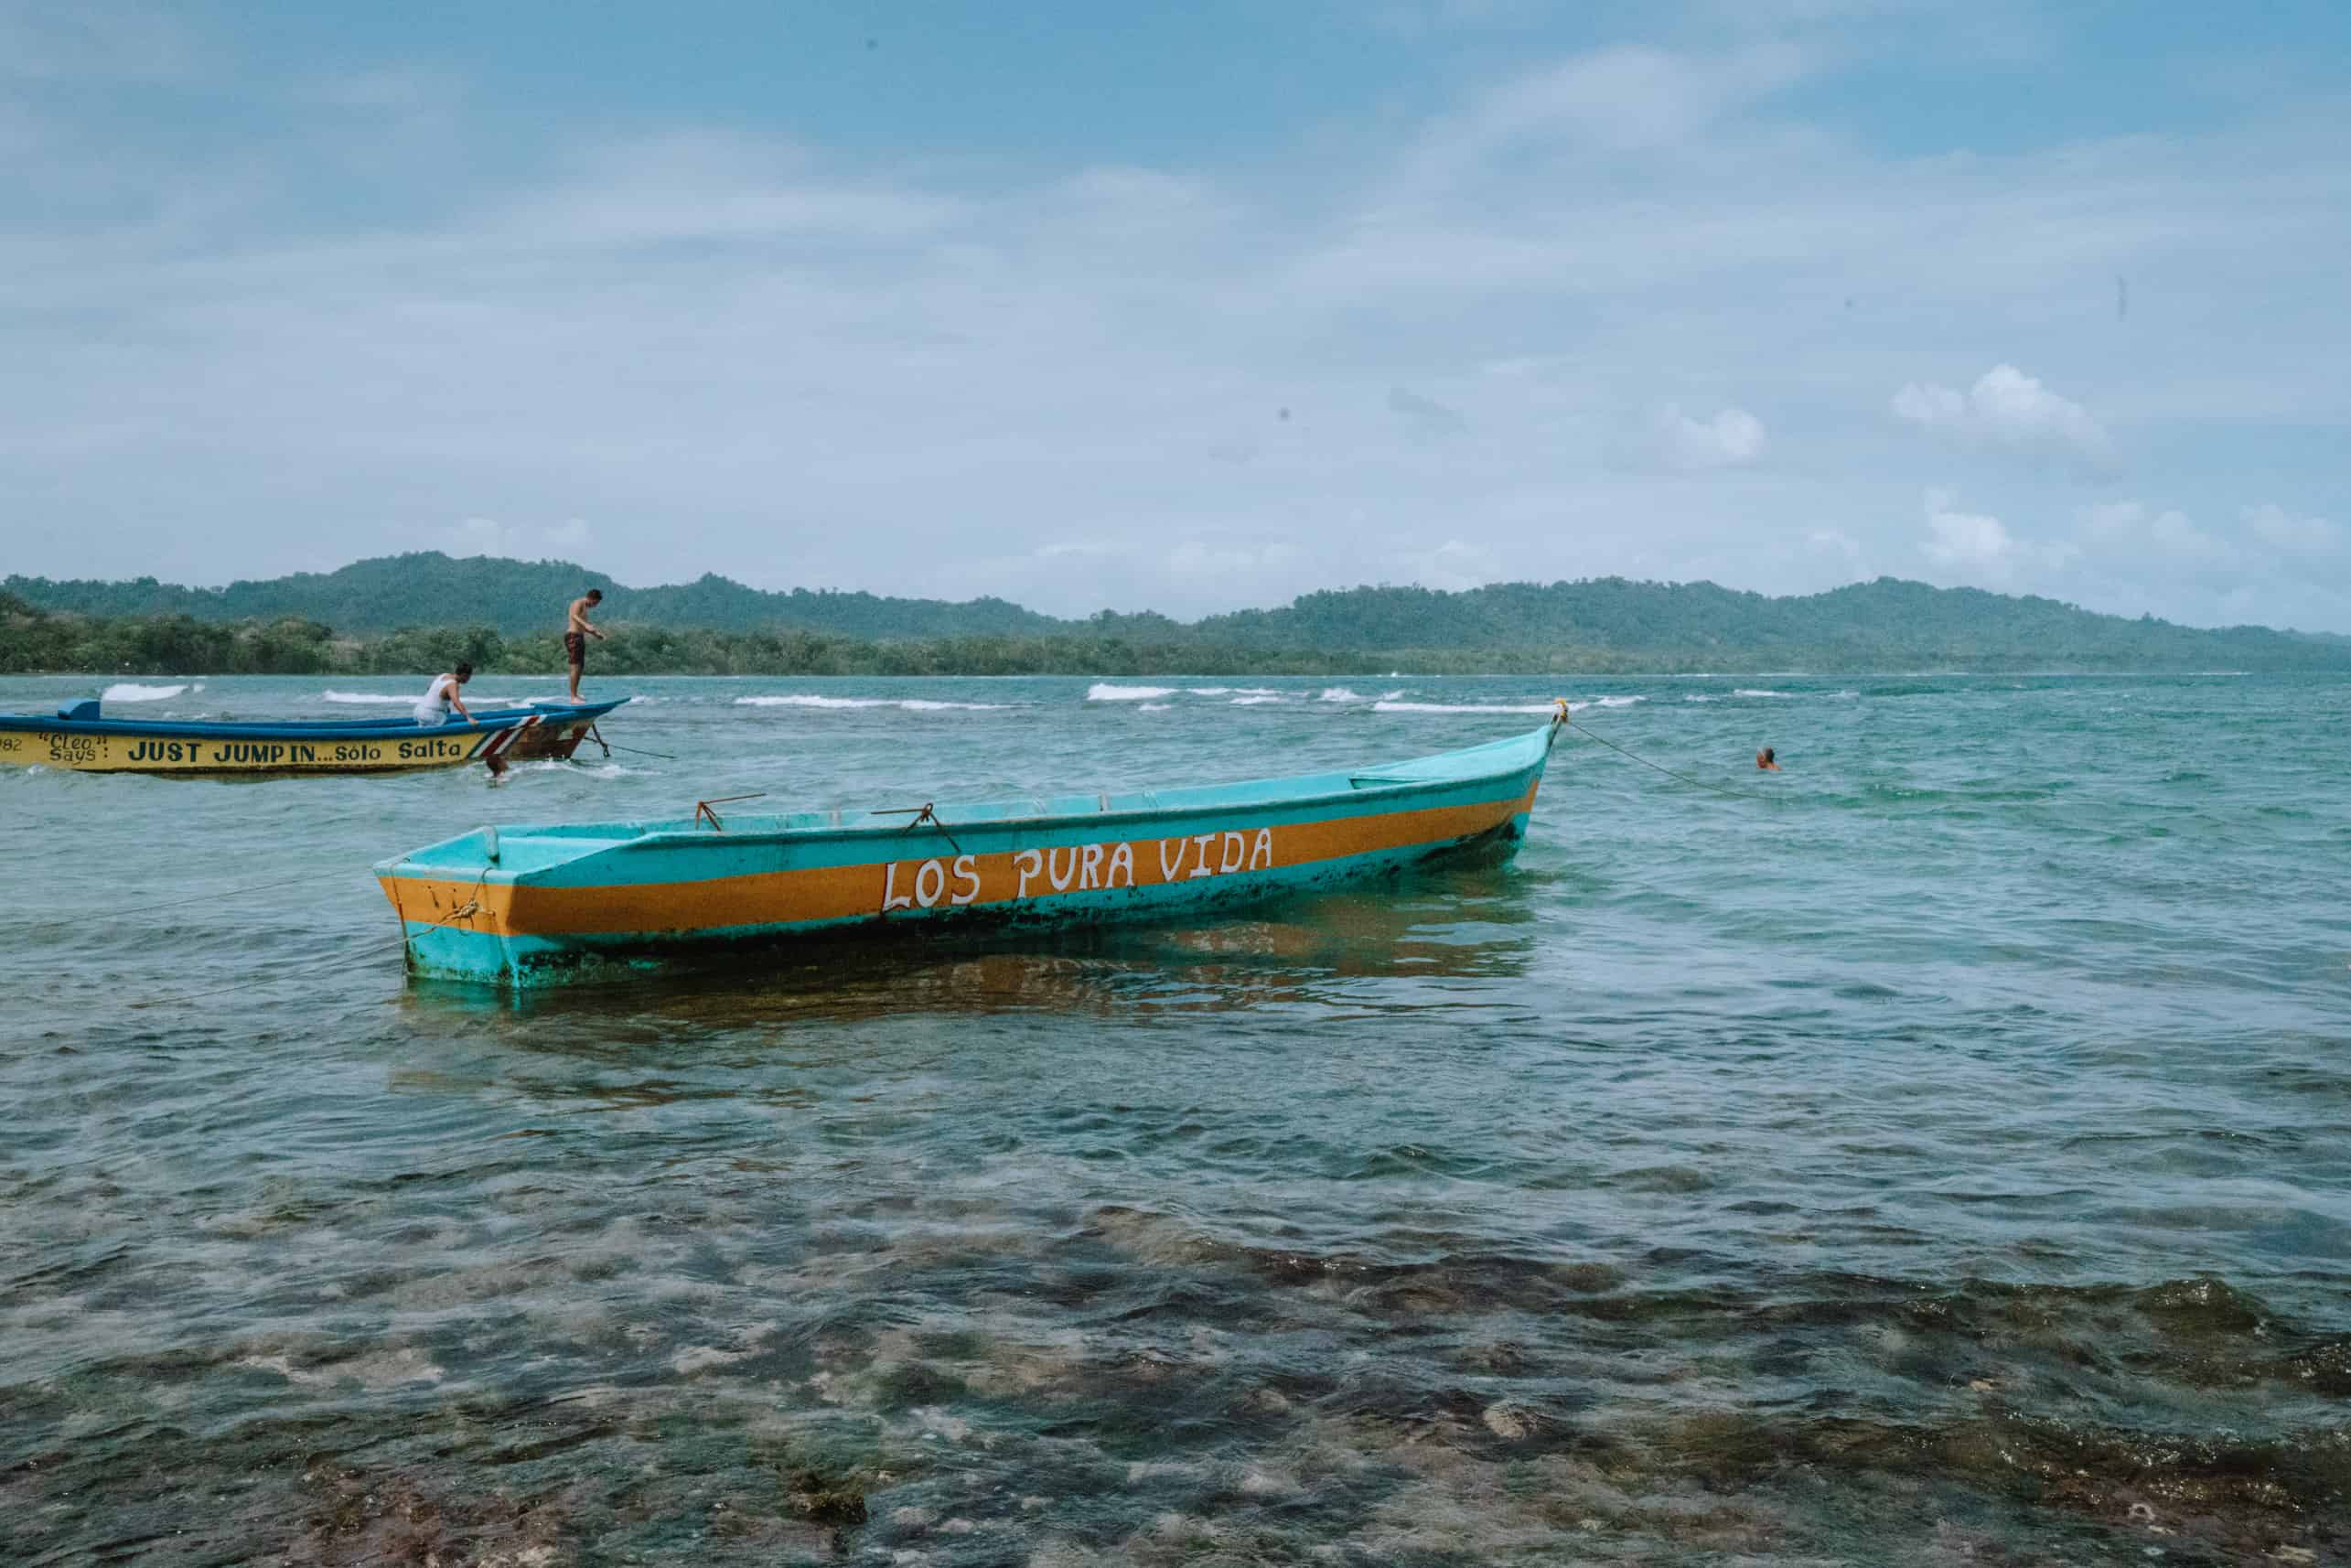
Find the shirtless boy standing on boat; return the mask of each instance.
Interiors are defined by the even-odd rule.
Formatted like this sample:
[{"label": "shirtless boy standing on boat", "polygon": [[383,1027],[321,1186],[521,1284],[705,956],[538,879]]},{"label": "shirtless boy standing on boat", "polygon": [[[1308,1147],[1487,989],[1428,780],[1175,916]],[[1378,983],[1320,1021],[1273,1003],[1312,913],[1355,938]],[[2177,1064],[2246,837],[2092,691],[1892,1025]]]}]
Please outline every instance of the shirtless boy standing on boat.
[{"label": "shirtless boy standing on boat", "polygon": [[605,634],[587,621],[587,611],[601,601],[601,589],[591,587],[584,596],[572,601],[569,607],[567,629],[563,639],[569,668],[570,697],[574,703],[582,700],[579,686],[584,666],[587,638],[604,640]]}]

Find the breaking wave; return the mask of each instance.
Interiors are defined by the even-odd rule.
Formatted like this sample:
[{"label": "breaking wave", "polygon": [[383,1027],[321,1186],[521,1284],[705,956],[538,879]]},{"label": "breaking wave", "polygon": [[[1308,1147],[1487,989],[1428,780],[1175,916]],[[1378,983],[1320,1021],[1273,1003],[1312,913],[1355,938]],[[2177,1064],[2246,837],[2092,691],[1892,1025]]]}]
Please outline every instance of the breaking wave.
[{"label": "breaking wave", "polygon": [[[118,682],[106,687],[102,693],[102,701],[115,703],[137,703],[166,700],[188,693],[191,688],[186,683],[158,686],[146,685],[134,682]],[[200,684],[193,689],[202,690]]]},{"label": "breaking wave", "polygon": [[908,712],[968,711],[993,711],[1005,704],[967,703],[918,698],[835,697],[812,694],[785,694],[740,697],[734,699],[735,705],[797,707],[827,710],[858,710],[882,708],[895,708]]},{"label": "breaking wave", "polygon": [[1155,686],[1129,686],[1108,682],[1096,682],[1090,687],[1086,700],[1090,702],[1147,701],[1167,697],[1176,694],[1176,688]]},{"label": "breaking wave", "polygon": [[[1384,698],[1372,705],[1375,712],[1392,713],[1478,714],[1549,714],[1556,712],[1556,703],[1453,703],[1405,702]],[[1645,702],[1647,698],[1637,695],[1609,695],[1583,701],[1570,700],[1570,711],[1581,711],[1590,707],[1623,708]]]},{"label": "breaking wave", "polygon": [[1445,703],[1407,702],[1383,700],[1374,704],[1374,711],[1385,713],[1465,714],[1551,714],[1556,711],[1554,703],[1516,704]]},{"label": "breaking wave", "polygon": [[512,773],[560,772],[569,777],[612,779],[636,775],[639,770],[609,760],[595,763],[584,763],[563,759],[547,758],[510,764]]},{"label": "breaking wave", "polygon": [[1278,703],[1283,700],[1280,696],[1269,693],[1237,696],[1231,700],[1233,705],[1256,705],[1271,703]]},{"label": "breaking wave", "polygon": [[1173,706],[1169,703],[1146,702],[1139,705],[1138,711],[1147,713],[1166,712]]},{"label": "breaking wave", "polygon": [[1782,698],[1791,696],[1791,693],[1771,689],[1734,689],[1732,694],[1738,697],[1754,698]]},{"label": "breaking wave", "polygon": [[332,703],[346,704],[413,706],[418,700],[415,696],[352,693],[329,690],[322,693],[322,700]]}]

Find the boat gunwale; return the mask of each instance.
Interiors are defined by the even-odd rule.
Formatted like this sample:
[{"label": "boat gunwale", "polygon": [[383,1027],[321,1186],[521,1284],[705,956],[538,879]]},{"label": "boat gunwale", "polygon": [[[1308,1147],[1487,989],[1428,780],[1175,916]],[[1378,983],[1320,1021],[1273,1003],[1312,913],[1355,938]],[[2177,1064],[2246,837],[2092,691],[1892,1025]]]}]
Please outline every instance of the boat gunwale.
[{"label": "boat gunwale", "polygon": [[483,710],[472,721],[430,725],[395,717],[324,720],[183,720],[102,717],[94,720],[15,714],[0,714],[0,730],[25,733],[237,740],[296,740],[320,738],[342,741],[480,735],[514,727],[535,716],[551,723],[572,723],[585,717],[592,722],[633,700],[625,696],[610,703],[537,704],[518,708]]},{"label": "boat gunwale", "polygon": [[[1540,756],[1488,771],[1410,779],[1385,778],[1378,785],[1229,801],[1204,800],[1078,812],[936,822],[939,836],[1004,830],[1044,831],[1137,821],[1273,810],[1286,811],[1369,800],[1394,800],[1413,793],[1491,784],[1540,767],[1556,740],[1556,722],[1543,729],[1388,765],[1398,768],[1542,740]],[[491,864],[478,868],[484,880],[517,884],[596,854],[628,849],[701,845],[717,848],[784,843],[812,843],[915,836],[907,823],[844,821],[797,827],[704,832],[693,825],[633,832],[600,832],[601,828],[628,829],[629,823],[490,824],[501,842],[580,843],[596,847],[540,866],[517,870]],[[413,861],[414,855],[441,846],[435,843],[374,865],[379,879],[399,875],[428,880],[452,867]],[[1234,790],[1331,775],[1309,774],[1208,785],[1177,786],[1177,789]],[[870,816],[904,814],[907,808],[868,811]],[[478,829],[440,843],[456,843],[482,831]],[[1344,775],[1352,778],[1374,777],[1369,771]],[[992,803],[967,802],[966,808]]]}]

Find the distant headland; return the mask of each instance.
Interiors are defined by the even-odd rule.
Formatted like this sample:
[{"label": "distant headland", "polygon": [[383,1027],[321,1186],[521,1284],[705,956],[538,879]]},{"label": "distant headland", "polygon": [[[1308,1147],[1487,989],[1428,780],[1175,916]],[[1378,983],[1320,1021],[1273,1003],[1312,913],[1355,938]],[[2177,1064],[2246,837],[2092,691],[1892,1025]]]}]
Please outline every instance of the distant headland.
[{"label": "distant headland", "polygon": [[829,591],[764,592],[712,574],[686,583],[636,588],[570,562],[452,557],[434,552],[364,560],[335,571],[205,587],[9,576],[0,586],[0,672],[411,673],[467,657],[486,671],[558,671],[562,607],[585,585],[604,589],[600,619],[617,634],[596,652],[603,674],[1275,674],[1545,672],[2351,671],[2351,639],[2253,627],[2206,629],[2095,613],[2053,600],[1884,578],[1809,596],[1773,597],[1716,585],[1607,579],[1496,585],[1456,592],[1386,585],[1315,592],[1275,609],[1235,611],[1185,623],[1150,612],[1057,619],[995,597],[953,602]]}]

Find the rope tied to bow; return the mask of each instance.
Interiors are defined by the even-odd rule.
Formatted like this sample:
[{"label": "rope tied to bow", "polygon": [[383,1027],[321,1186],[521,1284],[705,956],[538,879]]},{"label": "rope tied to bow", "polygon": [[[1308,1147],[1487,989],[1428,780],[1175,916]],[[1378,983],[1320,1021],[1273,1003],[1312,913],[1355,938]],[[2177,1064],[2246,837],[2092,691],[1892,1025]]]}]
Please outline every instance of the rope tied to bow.
[{"label": "rope tied to bow", "polygon": [[608,758],[617,751],[669,760],[678,760],[674,755],[610,743],[605,740],[595,725],[590,724],[587,735],[602,747],[605,757]]},{"label": "rope tied to bow", "polygon": [[1593,731],[1572,716],[1571,705],[1565,698],[1555,699],[1558,710],[1553,725],[1571,729],[1642,766],[1683,784],[1705,789],[1734,799],[1784,800],[1787,797],[1732,787],[1679,772],[1657,763]]}]

